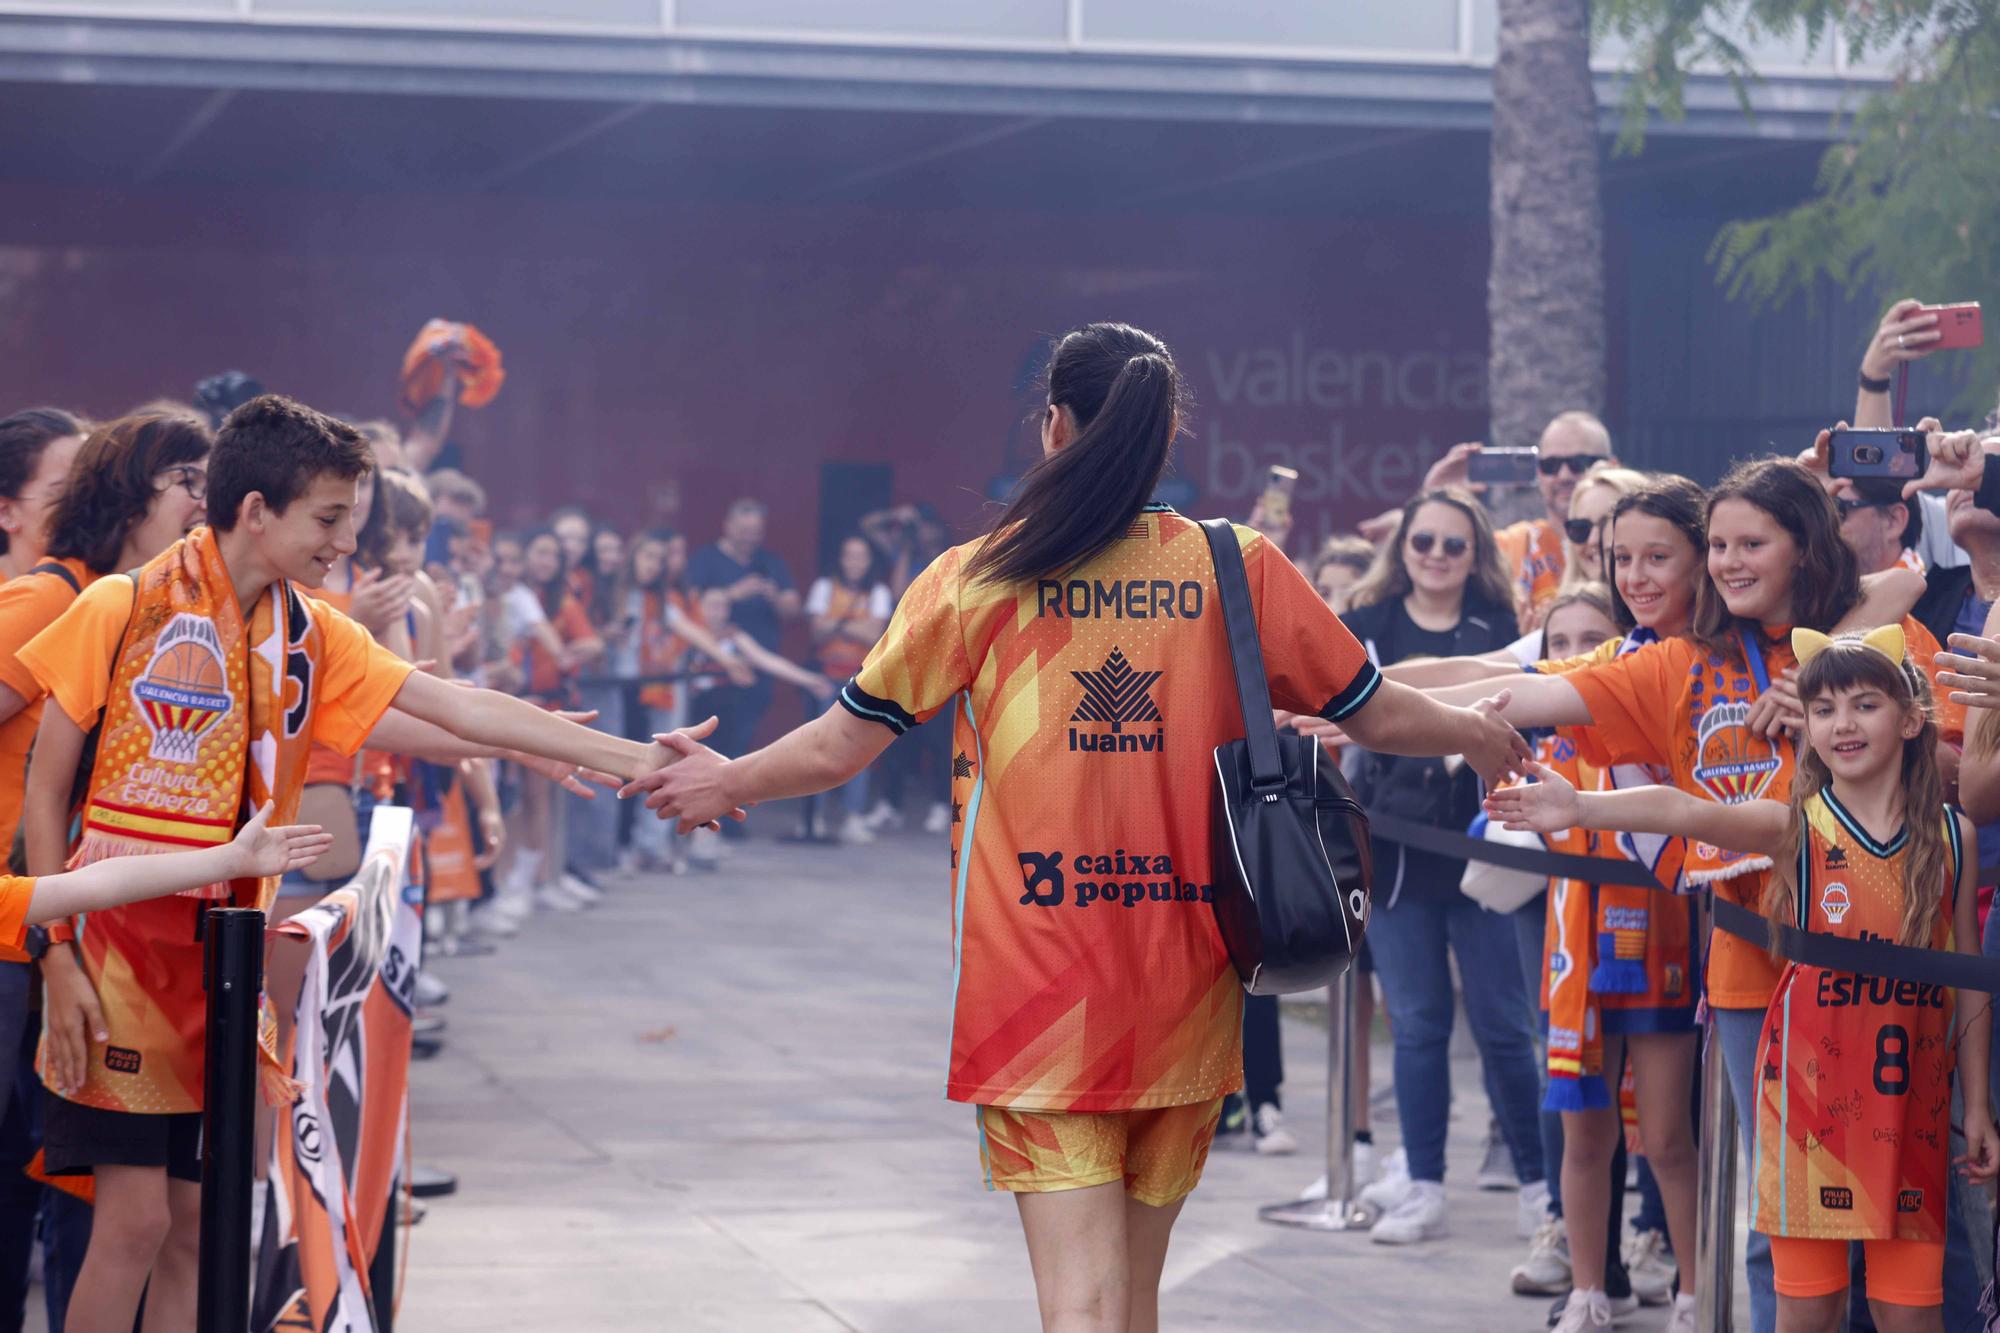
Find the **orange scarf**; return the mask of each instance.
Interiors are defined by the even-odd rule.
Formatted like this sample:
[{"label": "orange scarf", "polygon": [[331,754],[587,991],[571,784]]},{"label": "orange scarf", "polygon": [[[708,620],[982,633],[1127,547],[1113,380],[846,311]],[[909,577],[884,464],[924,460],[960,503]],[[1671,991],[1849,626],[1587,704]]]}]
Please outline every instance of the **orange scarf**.
[{"label": "orange scarf", "polygon": [[[222,844],[232,839],[243,812],[274,801],[273,826],[294,821],[309,747],[309,694],[313,664],[321,658],[318,628],[287,583],[275,583],[261,599],[246,627],[212,531],[202,527],[137,572],[134,611],[113,674],[72,868],[117,855],[149,854]],[[219,883],[187,891],[187,896],[236,899],[266,909],[275,893],[275,879],[260,883]]]},{"label": "orange scarf", "polygon": [[[281,580],[262,594],[247,626],[212,531],[201,527],[136,573],[134,610],[113,671],[72,868],[116,856],[156,854],[229,842],[244,812],[271,801],[273,826],[294,823],[308,763],[313,675],[324,654],[321,632],[296,592]],[[268,911],[276,895],[277,879],[222,882],[187,891],[185,896],[224,900]],[[297,1094],[277,1064],[269,1005],[260,1016],[266,1101],[291,1101]]]},{"label": "orange scarf", "polygon": [[[1594,959],[1593,885],[1578,880],[1554,877],[1550,883],[1546,931],[1548,1036],[1546,1110],[1579,1112],[1611,1105],[1603,1073],[1601,1010],[1590,985]],[[1581,790],[1598,789],[1598,770],[1583,763],[1573,742],[1559,733],[1542,741],[1538,758]],[[1551,851],[1576,855],[1606,855],[1596,834],[1581,828],[1543,836]]]}]

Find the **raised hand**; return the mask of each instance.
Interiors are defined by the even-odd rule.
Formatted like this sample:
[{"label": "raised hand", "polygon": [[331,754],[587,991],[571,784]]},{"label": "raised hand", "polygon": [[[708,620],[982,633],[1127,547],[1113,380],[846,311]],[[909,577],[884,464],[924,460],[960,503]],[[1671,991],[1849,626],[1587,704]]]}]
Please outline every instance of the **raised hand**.
[{"label": "raised hand", "polygon": [[1488,793],[1484,803],[1489,818],[1500,821],[1507,830],[1555,833],[1576,827],[1581,818],[1580,801],[1575,787],[1559,774],[1542,764],[1530,761],[1528,768],[1538,781],[1496,788]]},{"label": "raised hand", "polygon": [[1938,653],[1935,659],[1937,685],[1949,691],[1950,701],[1969,707],[2000,708],[2000,640],[1964,634],[1952,634],[1947,642],[1953,651]]},{"label": "raised hand", "polygon": [[1977,490],[1982,482],[1988,454],[2000,453],[2000,436],[1982,438],[1980,432],[1970,430],[1943,432],[1934,420],[1928,419],[1921,425],[1927,428],[1928,464],[1924,474],[1904,484],[1903,495],[1906,500],[1922,491]]},{"label": "raised hand", "polygon": [[268,822],[274,807],[267,801],[240,829],[230,845],[237,871],[231,878],[258,878],[282,875],[310,864],[331,846],[334,836],[317,825],[298,825],[270,827]]},{"label": "raised hand", "polygon": [[1886,379],[1899,365],[1922,358],[1932,352],[1941,334],[1937,328],[1938,316],[1934,314],[1919,315],[1915,313],[1924,303],[1913,298],[1905,298],[1896,302],[1883,317],[1862,359],[1860,372],[1872,379]]}]

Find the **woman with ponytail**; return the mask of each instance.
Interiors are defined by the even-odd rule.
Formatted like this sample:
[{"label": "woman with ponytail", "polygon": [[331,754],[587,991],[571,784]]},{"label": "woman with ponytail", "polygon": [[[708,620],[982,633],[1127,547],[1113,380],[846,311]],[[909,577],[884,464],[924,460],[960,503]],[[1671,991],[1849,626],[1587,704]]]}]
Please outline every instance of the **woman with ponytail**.
[{"label": "woman with ponytail", "polygon": [[[987,537],[946,551],[906,591],[887,631],[826,713],[763,750],[733,760],[673,740],[681,761],[628,787],[685,830],[760,801],[827,790],[851,778],[909,727],[952,709],[953,1022],[946,1095],[974,1106],[988,1185],[1016,1193],[1046,1330],[1154,1330],[1169,1229],[1202,1170],[1224,1095],[1239,1088],[1241,991],[1210,910],[1213,749],[1243,732],[1205,531],[1152,498],[1187,410],[1180,376],[1166,345],[1139,329],[1107,322],[1070,331],[1053,345],[1041,431],[1044,454]],[[1385,681],[1297,569],[1249,528],[1237,527],[1275,706],[1340,721],[1363,745],[1404,754],[1462,753],[1489,780],[1521,763],[1526,746],[1492,715],[1499,699],[1457,710]]]}]

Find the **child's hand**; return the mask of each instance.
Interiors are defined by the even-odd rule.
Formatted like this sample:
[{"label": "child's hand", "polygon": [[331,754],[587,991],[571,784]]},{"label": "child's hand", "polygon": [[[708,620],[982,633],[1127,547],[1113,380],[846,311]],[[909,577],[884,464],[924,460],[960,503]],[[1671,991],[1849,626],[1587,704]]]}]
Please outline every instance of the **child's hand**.
[{"label": "child's hand", "polygon": [[2000,1134],[1988,1113],[1972,1114],[1969,1109],[1965,1119],[1964,1133],[1967,1149],[1965,1156],[1956,1160],[1963,1167],[1967,1177],[1976,1183],[1990,1182],[2000,1175]]},{"label": "child's hand", "polygon": [[310,864],[331,846],[334,836],[317,825],[267,827],[274,806],[268,801],[240,830],[230,845],[239,866],[231,878],[278,876]]},{"label": "child's hand", "polygon": [[1484,803],[1490,818],[1501,821],[1508,830],[1553,833],[1576,827],[1582,818],[1577,789],[1559,774],[1541,763],[1531,761],[1528,768],[1538,780],[1531,784],[1518,784],[1491,790]]}]

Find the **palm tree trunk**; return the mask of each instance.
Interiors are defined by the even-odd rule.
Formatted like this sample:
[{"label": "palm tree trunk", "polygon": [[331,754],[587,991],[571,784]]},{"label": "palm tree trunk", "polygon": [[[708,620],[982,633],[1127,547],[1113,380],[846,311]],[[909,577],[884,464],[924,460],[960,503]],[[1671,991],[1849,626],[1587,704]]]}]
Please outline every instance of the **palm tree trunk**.
[{"label": "palm tree trunk", "polygon": [[1604,277],[1597,112],[1589,67],[1589,0],[1500,0],[1491,145],[1491,263],[1489,279],[1489,442],[1497,446],[1532,446],[1551,417],[1570,408],[1601,413],[1605,388]]}]

